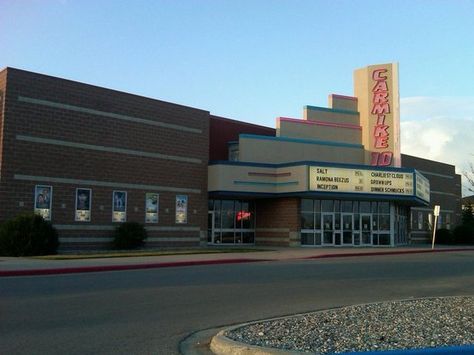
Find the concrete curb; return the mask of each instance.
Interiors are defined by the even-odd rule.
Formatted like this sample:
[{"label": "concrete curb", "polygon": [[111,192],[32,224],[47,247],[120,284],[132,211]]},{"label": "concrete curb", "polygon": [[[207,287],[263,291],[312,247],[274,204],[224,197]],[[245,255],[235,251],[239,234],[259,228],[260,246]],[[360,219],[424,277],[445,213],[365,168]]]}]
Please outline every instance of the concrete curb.
[{"label": "concrete curb", "polygon": [[418,349],[398,350],[379,351],[359,352],[352,352],[344,353],[344,355],[407,355],[455,355],[459,354],[472,355],[474,352],[474,345],[466,345],[464,346],[453,346],[437,348],[426,348]]},{"label": "concrete curb", "polygon": [[274,348],[257,346],[233,340],[225,336],[224,333],[239,328],[254,324],[277,320],[282,320],[302,316],[313,313],[325,312],[334,309],[342,308],[346,306],[345,306],[317,310],[312,311],[281,316],[247,322],[230,326],[224,328],[220,328],[219,332],[211,339],[210,346],[210,350],[216,355],[300,355],[305,354],[320,355],[319,353],[313,352],[313,353],[285,350]]},{"label": "concrete curb", "polygon": [[210,348],[213,353],[217,355],[294,355],[309,354],[304,352],[289,351],[272,348],[257,346],[239,342],[233,340],[224,336],[225,332],[244,325],[246,324],[242,324],[242,325],[231,327],[221,331],[211,339]]},{"label": "concrete curb", "polygon": [[[330,308],[284,316],[265,319],[243,323],[223,328],[212,338],[210,345],[210,350],[216,355],[301,355],[305,354],[320,355],[320,352],[302,352],[278,349],[276,348],[263,347],[235,341],[225,336],[224,333],[240,327],[270,321],[292,318],[314,313],[318,313],[341,308],[354,306],[353,305]],[[470,345],[451,346],[430,348],[403,349],[351,352],[345,352],[344,355],[381,355],[385,354],[390,355],[433,355],[431,354],[442,355],[474,354],[474,344]],[[362,305],[369,305],[386,302],[384,301],[359,304]],[[435,296],[431,297],[423,297],[426,299],[439,298]],[[402,299],[399,301],[409,301],[414,299]],[[457,297],[455,296],[445,296],[448,297]],[[332,353],[328,355],[337,355]]]},{"label": "concrete curb", "polygon": [[[211,351],[216,355],[307,355],[309,354],[316,355],[320,354],[315,352],[311,353],[305,352],[287,351],[278,349],[255,346],[231,340],[223,335],[224,332],[233,329],[228,327],[226,330],[222,330],[217,335],[212,338],[210,346]],[[474,345],[466,345],[464,346],[450,346],[439,348],[406,349],[400,350],[373,351],[347,352],[343,355],[381,355],[385,354],[390,355],[441,355],[474,354]]]}]

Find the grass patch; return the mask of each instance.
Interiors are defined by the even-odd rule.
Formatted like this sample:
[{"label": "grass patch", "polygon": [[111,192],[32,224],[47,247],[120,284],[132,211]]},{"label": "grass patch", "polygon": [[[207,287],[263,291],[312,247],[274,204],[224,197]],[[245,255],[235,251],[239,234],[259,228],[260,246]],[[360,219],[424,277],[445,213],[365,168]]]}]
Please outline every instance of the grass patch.
[{"label": "grass patch", "polygon": [[208,249],[196,249],[174,250],[127,251],[111,251],[97,252],[97,251],[88,253],[86,252],[78,254],[63,254],[55,255],[35,256],[30,258],[45,260],[64,260],[87,259],[107,258],[130,257],[156,256],[179,255],[209,254],[226,253],[245,253],[271,251],[269,249],[247,248],[210,248]]}]

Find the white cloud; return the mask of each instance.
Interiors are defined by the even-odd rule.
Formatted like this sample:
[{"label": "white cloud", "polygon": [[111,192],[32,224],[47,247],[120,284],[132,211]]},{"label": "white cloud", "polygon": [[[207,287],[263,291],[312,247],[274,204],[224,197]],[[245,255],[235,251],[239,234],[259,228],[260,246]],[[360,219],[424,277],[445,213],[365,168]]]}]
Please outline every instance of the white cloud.
[{"label": "white cloud", "polygon": [[474,119],[474,97],[409,97],[401,99],[401,116],[402,120],[424,120],[428,119],[454,117],[460,119]]},{"label": "white cloud", "polygon": [[[443,97],[439,98],[431,97],[412,97],[401,99],[401,149],[403,153],[455,165],[458,173],[468,170],[468,164],[474,161],[474,97]],[[465,187],[462,193],[467,194]],[[463,185],[467,184],[463,180]]]}]

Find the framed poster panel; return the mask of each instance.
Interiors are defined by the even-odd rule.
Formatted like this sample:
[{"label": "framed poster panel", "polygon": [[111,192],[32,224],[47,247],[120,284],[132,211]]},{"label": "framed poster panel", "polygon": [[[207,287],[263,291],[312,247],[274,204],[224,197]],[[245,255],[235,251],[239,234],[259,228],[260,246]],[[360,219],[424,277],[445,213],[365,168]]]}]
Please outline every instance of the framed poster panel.
[{"label": "framed poster panel", "polygon": [[76,190],[75,221],[86,222],[90,222],[91,218],[91,208],[92,190],[87,188],[77,188]]},{"label": "framed poster panel", "polygon": [[112,212],[112,222],[125,222],[126,220],[127,204],[127,192],[125,191],[113,191]]},{"label": "framed poster panel", "polygon": [[157,193],[146,193],[145,196],[145,223],[158,223],[159,200],[159,194]]},{"label": "framed poster panel", "polygon": [[176,209],[175,218],[176,224],[183,224],[187,223],[187,214],[188,196],[186,195],[176,195]]},{"label": "framed poster panel", "polygon": [[39,215],[43,217],[43,219],[50,221],[51,219],[52,194],[52,186],[44,185],[35,185],[34,202],[34,212]]}]

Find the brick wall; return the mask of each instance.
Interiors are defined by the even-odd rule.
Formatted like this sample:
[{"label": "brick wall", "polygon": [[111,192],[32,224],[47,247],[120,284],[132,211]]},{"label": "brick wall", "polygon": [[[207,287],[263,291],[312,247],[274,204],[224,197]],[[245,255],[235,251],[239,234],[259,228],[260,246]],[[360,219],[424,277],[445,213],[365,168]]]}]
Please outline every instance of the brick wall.
[{"label": "brick wall", "polygon": [[[7,77],[7,70],[5,69],[1,71],[0,72],[0,181],[1,183],[2,175],[2,161],[3,153],[2,155],[3,149],[3,125],[4,121],[3,121],[5,106],[6,81]],[[1,193],[1,184],[0,186],[0,195]]]},{"label": "brick wall", "polygon": [[228,142],[233,141],[239,141],[239,134],[255,134],[260,135],[275,136],[276,129],[257,125],[225,118],[211,115],[210,124],[210,139],[209,143],[210,149],[210,160],[228,160]]},{"label": "brick wall", "polygon": [[430,182],[430,205],[425,208],[411,208],[412,224],[411,243],[423,243],[429,241],[431,237],[431,233],[426,227],[424,231],[417,229],[418,212],[421,212],[423,216],[423,224],[428,221],[428,214],[433,213],[434,205],[440,205],[441,209],[442,225],[445,228],[446,214],[451,214],[450,226],[451,230],[461,221],[461,176],[455,172],[455,166],[412,156],[402,154],[402,166],[418,169]]},{"label": "brick wall", "polygon": [[[4,220],[22,212],[31,212],[34,208],[34,188],[36,184],[53,185],[52,221],[59,229],[61,238],[70,240],[74,237],[85,239],[109,236],[112,228],[112,190],[128,191],[127,220],[145,222],[145,192],[159,192],[159,223],[149,225],[150,245],[176,245],[182,237],[183,243],[198,245],[201,233],[207,229],[207,172],[209,129],[209,112],[161,101],[39,74],[8,68],[8,83],[6,93],[6,103],[5,128],[2,136],[4,141],[2,180],[0,190],[0,220]],[[77,187],[92,188],[92,209],[91,222],[75,222],[75,192]],[[188,222],[184,225],[176,225],[175,220],[175,197],[179,194],[188,195]]]},{"label": "brick wall", "polygon": [[300,198],[280,198],[276,199],[265,199],[257,200],[256,205],[256,245],[287,246],[299,244],[300,216],[299,210],[300,208]]}]

